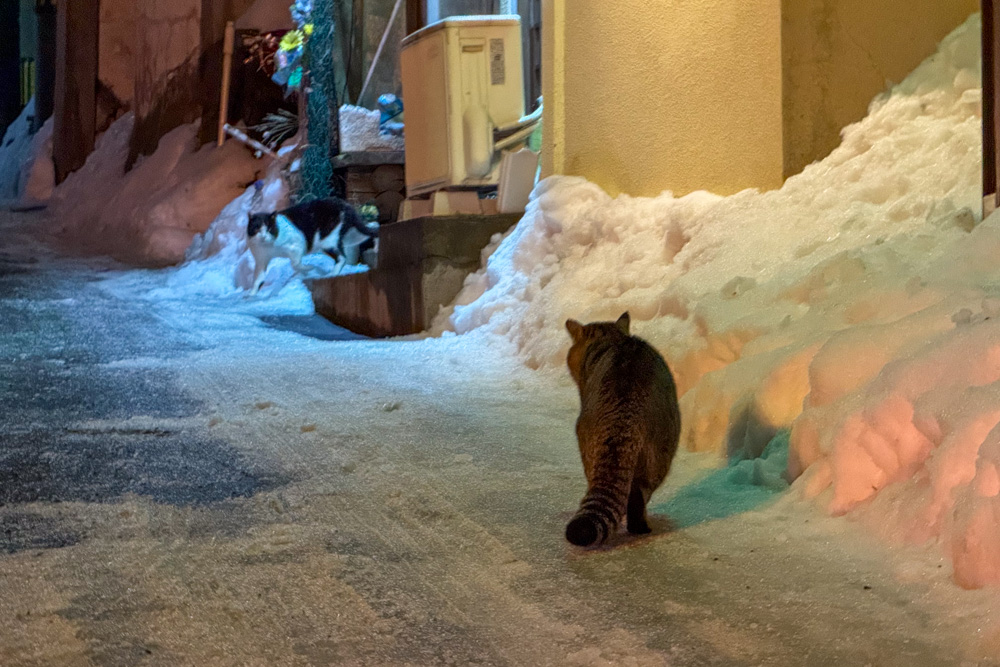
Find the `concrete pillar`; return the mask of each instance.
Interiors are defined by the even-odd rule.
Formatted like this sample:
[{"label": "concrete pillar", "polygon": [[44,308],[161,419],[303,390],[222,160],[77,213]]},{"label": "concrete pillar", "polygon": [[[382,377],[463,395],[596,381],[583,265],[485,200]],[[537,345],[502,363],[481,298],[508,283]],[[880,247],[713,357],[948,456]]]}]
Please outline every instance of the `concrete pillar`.
[{"label": "concrete pillar", "polygon": [[543,0],[543,95],[545,104],[543,172],[584,175],[613,194],[655,195],[668,188],[678,195],[704,188],[726,195],[748,187],[774,188],[782,183],[780,0],[722,0],[682,3],[641,0]]},{"label": "concrete pillar", "polygon": [[940,40],[978,8],[979,0],[765,0],[749,3],[739,0],[674,3],[639,0],[543,0],[543,92],[545,103],[543,174],[584,175],[613,194],[654,195],[666,189],[678,196],[700,188],[727,195],[745,188],[772,189],[813,161],[827,156],[839,143],[841,128],[864,117],[872,98],[904,78],[935,49]]},{"label": "concrete pillar", "polygon": [[785,177],[796,174],[813,161],[823,158],[839,145],[841,129],[864,117],[873,98],[905,78],[921,61],[933,54],[940,40],[980,8],[978,0],[782,0],[782,24],[781,35],[784,96],[783,123],[785,153],[783,172]]}]

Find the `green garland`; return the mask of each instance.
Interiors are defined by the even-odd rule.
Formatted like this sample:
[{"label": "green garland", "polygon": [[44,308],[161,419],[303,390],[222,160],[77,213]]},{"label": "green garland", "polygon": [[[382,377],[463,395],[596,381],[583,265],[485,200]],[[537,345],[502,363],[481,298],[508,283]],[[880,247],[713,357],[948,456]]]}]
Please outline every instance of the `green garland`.
[{"label": "green garland", "polygon": [[333,58],[335,43],[334,9],[333,0],[315,0],[312,13],[312,33],[306,43],[306,57],[308,65],[309,77],[306,93],[308,125],[307,129],[308,141],[301,163],[301,189],[296,199],[303,202],[328,197],[331,193],[333,177],[331,158],[339,149],[338,101],[336,94],[336,79]]}]

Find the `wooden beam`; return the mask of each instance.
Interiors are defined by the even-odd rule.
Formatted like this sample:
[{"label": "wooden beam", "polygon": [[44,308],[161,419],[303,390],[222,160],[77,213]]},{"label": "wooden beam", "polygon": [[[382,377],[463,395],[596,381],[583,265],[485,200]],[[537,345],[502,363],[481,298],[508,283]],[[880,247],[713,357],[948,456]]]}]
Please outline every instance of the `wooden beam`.
[{"label": "wooden beam", "polygon": [[54,116],[53,157],[57,182],[62,182],[68,174],[82,167],[94,147],[96,119],[96,93],[98,76],[99,20],[99,3],[92,0],[61,0],[57,5],[57,33],[56,82],[54,96]]}]

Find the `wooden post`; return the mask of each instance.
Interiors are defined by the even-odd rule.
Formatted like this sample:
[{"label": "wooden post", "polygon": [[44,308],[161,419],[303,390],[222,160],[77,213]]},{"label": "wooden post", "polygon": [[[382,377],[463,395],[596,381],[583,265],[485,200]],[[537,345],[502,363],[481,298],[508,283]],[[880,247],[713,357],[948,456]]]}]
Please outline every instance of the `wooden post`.
[{"label": "wooden post", "polygon": [[357,104],[360,96],[365,68],[365,39],[366,5],[365,0],[352,0],[352,8],[351,25],[347,47],[346,62],[348,66],[345,72],[347,94],[342,103]]},{"label": "wooden post", "polygon": [[237,19],[253,4],[253,0],[201,0],[200,38],[201,44],[201,53],[199,63],[199,96],[202,109],[202,120],[199,132],[199,139],[202,144],[216,141],[219,124],[219,98],[222,82],[223,42],[225,38],[226,23]]},{"label": "wooden post", "polygon": [[1000,70],[998,42],[1000,35],[1000,17],[996,11],[994,0],[982,0],[982,59],[983,137],[983,218],[998,208],[998,176],[1000,169],[997,152],[997,138],[1000,134],[1000,107],[997,97],[1000,86]]},{"label": "wooden post", "polygon": [[83,166],[94,146],[96,119],[96,92],[98,73],[99,3],[91,0],[60,0],[57,5],[57,47],[54,107],[53,157],[57,182],[62,182],[68,174]]},{"label": "wooden post", "polygon": [[406,34],[410,34],[418,30],[426,25],[426,4],[425,0],[406,0]]},{"label": "wooden post", "polygon": [[228,120],[228,114],[232,59],[234,48],[235,31],[233,21],[227,21],[225,29],[223,47],[223,57],[219,112],[217,145],[222,146],[225,140],[225,130]]}]

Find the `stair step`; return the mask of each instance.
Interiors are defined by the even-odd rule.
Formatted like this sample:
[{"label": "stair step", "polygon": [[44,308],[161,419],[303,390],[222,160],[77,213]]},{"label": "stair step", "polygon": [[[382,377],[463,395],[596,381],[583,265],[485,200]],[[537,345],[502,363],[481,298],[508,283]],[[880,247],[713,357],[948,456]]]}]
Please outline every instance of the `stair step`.
[{"label": "stair step", "polygon": [[378,267],[367,272],[307,281],[317,312],[335,324],[365,336],[384,337],[414,334],[426,330],[441,307],[451,303],[462,288],[466,277],[480,267],[482,252],[494,234],[505,232],[519,220],[521,214],[462,215],[416,218],[384,225],[380,230]]}]

